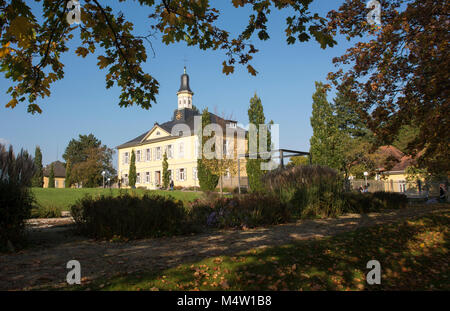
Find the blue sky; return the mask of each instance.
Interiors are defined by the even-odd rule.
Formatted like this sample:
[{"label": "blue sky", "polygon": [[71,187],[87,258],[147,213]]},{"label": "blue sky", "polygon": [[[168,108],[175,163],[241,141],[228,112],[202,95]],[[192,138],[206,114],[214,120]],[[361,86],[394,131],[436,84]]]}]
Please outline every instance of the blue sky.
[{"label": "blue sky", "polygon": [[[26,112],[26,105],[20,105],[12,110],[3,106],[10,100],[5,91],[12,83],[0,76],[0,141],[12,144],[15,150],[23,148],[33,153],[36,145],[41,145],[44,166],[57,159],[61,160],[63,152],[69,141],[79,135],[92,133],[109,147],[114,147],[137,136],[150,129],[154,123],[169,121],[177,104],[177,92],[183,70],[184,58],[188,58],[187,65],[191,88],[195,92],[193,103],[200,108],[209,107],[210,111],[232,116],[241,123],[247,124],[249,100],[256,91],[263,104],[266,118],[280,124],[280,147],[308,151],[312,129],[310,125],[311,107],[315,81],[325,81],[327,73],[335,69],[332,58],[343,54],[350,45],[347,41],[338,38],[338,46],[324,50],[314,41],[287,46],[285,41],[284,28],[287,12],[274,11],[270,16],[269,31],[271,39],[265,42],[252,41],[259,50],[251,64],[259,73],[256,77],[249,75],[244,67],[237,67],[234,74],[227,76],[223,74],[221,64],[226,57],[221,51],[202,51],[194,47],[188,47],[183,43],[166,46],[161,43],[159,36],[152,41],[156,55],[153,59],[152,53],[143,68],[161,83],[156,105],[147,110],[136,107],[122,108],[118,107],[119,88],[106,90],[105,85],[105,71],[97,68],[96,56],[77,57],[72,49],[61,59],[65,65],[65,78],[53,84],[51,97],[38,101],[43,110],[42,114],[31,115]],[[230,1],[217,1],[222,14],[220,22],[233,32],[243,28],[247,21],[248,11],[233,8]],[[131,0],[130,4],[117,5],[135,25],[135,34],[145,34],[149,28],[148,9],[144,10]],[[331,9],[337,9],[342,1],[316,0],[310,10],[323,15]],[[69,47],[77,47],[76,40]]]}]

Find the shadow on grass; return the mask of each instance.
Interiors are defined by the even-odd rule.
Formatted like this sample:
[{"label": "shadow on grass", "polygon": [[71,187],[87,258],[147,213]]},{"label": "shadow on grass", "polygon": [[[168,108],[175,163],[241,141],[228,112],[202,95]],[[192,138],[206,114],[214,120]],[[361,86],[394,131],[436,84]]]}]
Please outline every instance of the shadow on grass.
[{"label": "shadow on grass", "polygon": [[[211,257],[192,263],[183,264],[171,269],[98,280],[88,285],[70,289],[137,290],[435,290],[450,290],[448,259],[450,213],[442,213],[402,222],[359,229],[330,238],[304,241],[273,247],[240,252],[232,256]],[[366,267],[367,262],[374,259],[380,261],[382,270],[381,285],[367,285],[366,274],[370,271]]]}]

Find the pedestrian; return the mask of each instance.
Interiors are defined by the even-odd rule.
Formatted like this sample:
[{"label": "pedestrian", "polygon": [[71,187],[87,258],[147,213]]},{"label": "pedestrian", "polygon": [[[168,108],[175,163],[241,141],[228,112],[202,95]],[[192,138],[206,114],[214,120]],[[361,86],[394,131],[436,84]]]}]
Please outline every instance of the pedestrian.
[{"label": "pedestrian", "polygon": [[173,191],[174,187],[174,183],[172,179],[170,182],[170,190]]},{"label": "pedestrian", "polygon": [[446,199],[446,191],[445,186],[444,184],[440,184],[440,191],[439,202],[444,203],[445,203]]}]

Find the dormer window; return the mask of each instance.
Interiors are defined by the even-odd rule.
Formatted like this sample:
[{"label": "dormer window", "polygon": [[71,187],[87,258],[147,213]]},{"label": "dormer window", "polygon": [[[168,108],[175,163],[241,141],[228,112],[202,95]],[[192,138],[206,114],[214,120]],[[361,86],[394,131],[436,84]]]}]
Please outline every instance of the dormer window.
[{"label": "dormer window", "polygon": [[230,122],[226,125],[230,128],[236,128],[237,126],[236,122]]}]

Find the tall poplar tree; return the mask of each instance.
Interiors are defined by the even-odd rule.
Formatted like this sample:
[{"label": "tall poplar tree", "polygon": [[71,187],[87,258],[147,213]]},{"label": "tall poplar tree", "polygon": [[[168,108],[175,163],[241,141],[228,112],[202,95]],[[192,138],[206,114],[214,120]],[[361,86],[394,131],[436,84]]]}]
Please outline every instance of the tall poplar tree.
[{"label": "tall poplar tree", "polygon": [[340,151],[341,142],[337,119],[333,114],[333,108],[327,99],[327,88],[322,82],[316,82],[315,84],[316,90],[312,97],[313,98],[311,124],[313,131],[313,135],[310,139],[310,151],[312,163],[315,164],[326,165],[332,168],[339,169],[341,165]]},{"label": "tall poplar tree", "polygon": [[[250,106],[248,110],[249,123],[255,125],[257,134],[256,137],[256,141],[252,141],[251,137],[249,137],[248,142],[248,148],[249,152],[254,152],[251,147],[252,143],[255,148],[258,155],[257,159],[248,159],[246,164],[246,168],[250,190],[254,192],[259,191],[263,189],[263,185],[261,179],[264,173],[261,169],[261,164],[268,161],[262,159],[259,154],[260,152],[259,138],[261,134],[260,131],[260,125],[265,124],[265,117],[261,100],[256,93],[250,100]],[[270,146],[271,140],[270,132],[268,129],[267,138],[267,151],[271,150]]]},{"label": "tall poplar tree", "polygon": [[34,187],[38,187],[42,188],[43,186],[43,171],[42,158],[42,154],[39,146],[36,146],[35,152],[34,165],[36,169],[35,173],[32,179],[32,186]]}]

